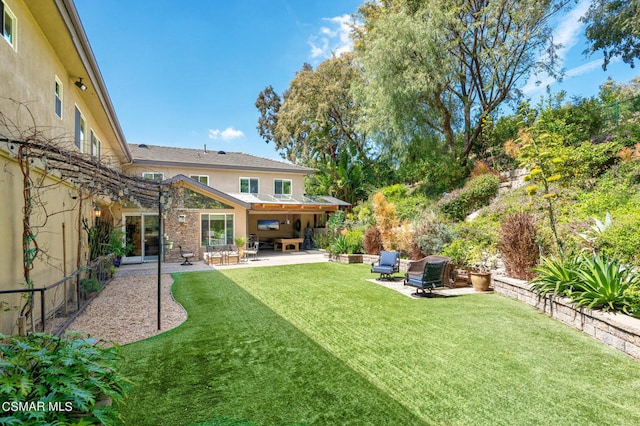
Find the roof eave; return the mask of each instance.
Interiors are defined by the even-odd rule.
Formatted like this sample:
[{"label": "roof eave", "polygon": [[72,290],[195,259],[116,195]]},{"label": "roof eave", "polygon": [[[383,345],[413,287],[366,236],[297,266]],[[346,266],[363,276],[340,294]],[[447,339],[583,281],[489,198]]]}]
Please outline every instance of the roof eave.
[{"label": "roof eave", "polygon": [[112,128],[116,135],[117,141],[129,163],[133,160],[132,154],[128,147],[126,140],[107,90],[96,60],[83,27],[76,8],[72,0],[54,0],[57,7],[66,25],[76,49],[88,74],[88,77],[106,113]]},{"label": "roof eave", "polygon": [[280,168],[232,165],[219,165],[198,163],[174,161],[167,161],[143,159],[133,159],[132,162],[135,165],[147,165],[173,167],[187,167],[212,169],[231,170],[241,170],[267,172],[281,172],[307,175],[311,174],[314,170],[308,168],[302,169],[293,169],[284,167]]}]

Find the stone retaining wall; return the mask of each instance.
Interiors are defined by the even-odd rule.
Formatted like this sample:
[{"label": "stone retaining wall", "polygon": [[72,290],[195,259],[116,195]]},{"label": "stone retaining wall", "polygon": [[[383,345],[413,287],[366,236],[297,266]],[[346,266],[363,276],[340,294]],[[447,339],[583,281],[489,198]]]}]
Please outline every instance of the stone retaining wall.
[{"label": "stone retaining wall", "polygon": [[564,323],[582,331],[606,344],[627,354],[640,361],[640,320],[629,316],[585,309],[576,310],[567,298],[540,298],[531,290],[528,282],[507,277],[493,275],[493,288],[496,293],[521,301],[535,307],[550,316]]}]

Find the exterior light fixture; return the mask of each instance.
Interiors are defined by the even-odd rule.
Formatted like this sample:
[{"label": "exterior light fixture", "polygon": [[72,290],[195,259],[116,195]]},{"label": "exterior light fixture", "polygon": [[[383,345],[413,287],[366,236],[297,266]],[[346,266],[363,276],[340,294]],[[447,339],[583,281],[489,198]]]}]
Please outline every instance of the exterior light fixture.
[{"label": "exterior light fixture", "polygon": [[86,91],[87,87],[82,81],[82,78],[78,78],[80,79],[74,83],[81,91]]},{"label": "exterior light fixture", "polygon": [[93,212],[93,213],[96,218],[100,218],[102,213],[101,208],[97,205],[95,205]]}]

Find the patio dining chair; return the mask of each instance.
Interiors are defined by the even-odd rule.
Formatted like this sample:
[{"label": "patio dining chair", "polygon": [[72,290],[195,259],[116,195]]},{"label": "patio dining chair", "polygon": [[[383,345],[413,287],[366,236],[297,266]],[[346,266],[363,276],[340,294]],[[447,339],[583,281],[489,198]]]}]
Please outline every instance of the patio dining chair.
[{"label": "patio dining chair", "polygon": [[254,241],[252,245],[248,248],[245,251],[245,256],[247,257],[251,255],[253,256],[253,261],[257,260],[257,258],[259,250],[259,243],[258,241]]},{"label": "patio dining chair", "polygon": [[181,245],[179,245],[179,249],[180,255],[184,260],[182,264],[180,265],[192,265],[191,260],[194,256],[195,258],[195,253],[191,251],[185,250],[184,251]]}]

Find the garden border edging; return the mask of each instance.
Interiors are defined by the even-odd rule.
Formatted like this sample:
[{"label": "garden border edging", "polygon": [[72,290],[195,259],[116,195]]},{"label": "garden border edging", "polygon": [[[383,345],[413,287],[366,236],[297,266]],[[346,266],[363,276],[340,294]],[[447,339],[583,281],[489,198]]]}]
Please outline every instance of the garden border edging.
[{"label": "garden border edging", "polygon": [[537,308],[551,317],[556,319],[591,336],[600,341],[631,356],[640,361],[640,320],[620,313],[616,314],[588,309],[577,309],[571,304],[569,299],[557,297],[553,298],[548,297],[542,298],[532,291],[529,282],[493,274],[493,286],[495,293],[520,301]]}]

